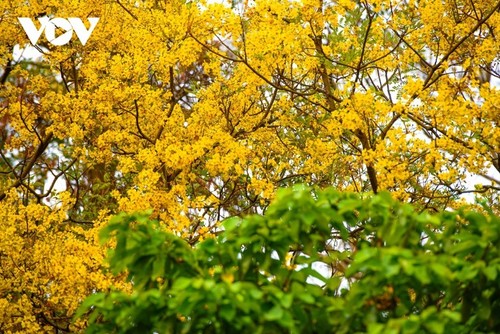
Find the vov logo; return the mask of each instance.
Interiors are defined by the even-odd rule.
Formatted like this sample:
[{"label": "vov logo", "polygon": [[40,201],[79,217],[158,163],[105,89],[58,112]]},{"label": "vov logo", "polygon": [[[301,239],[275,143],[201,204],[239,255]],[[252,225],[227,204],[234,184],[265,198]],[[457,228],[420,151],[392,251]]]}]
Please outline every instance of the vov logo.
[{"label": "vov logo", "polygon": [[[82,44],[82,46],[86,44],[97,24],[100,18],[93,17],[89,17],[88,20],[90,23],[90,27],[88,30],[80,18],[54,18],[50,19],[45,16],[38,18],[41,26],[38,29],[30,18],[24,17],[17,18],[18,19],[32,44],[35,45],[43,32],[44,30],[46,39],[54,46],[61,46],[69,43],[73,35],[73,30]],[[56,37],[56,28],[60,28],[66,32]]]}]

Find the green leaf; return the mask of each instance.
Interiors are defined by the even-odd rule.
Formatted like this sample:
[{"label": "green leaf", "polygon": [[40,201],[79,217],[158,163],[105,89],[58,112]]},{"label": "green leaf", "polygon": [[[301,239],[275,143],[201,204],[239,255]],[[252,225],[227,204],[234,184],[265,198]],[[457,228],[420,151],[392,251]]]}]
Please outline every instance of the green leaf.
[{"label": "green leaf", "polygon": [[445,265],[441,263],[437,262],[434,262],[430,263],[430,268],[441,280],[445,281],[449,281],[453,280],[454,276],[451,270]]},{"label": "green leaf", "polygon": [[286,309],[290,308],[292,306],[293,300],[293,295],[291,294],[285,294],[281,299],[281,305]]},{"label": "green leaf", "polygon": [[354,258],[354,262],[358,265],[362,263],[366,262],[371,259],[378,256],[379,250],[376,248],[368,247],[362,249],[357,252]]},{"label": "green leaf", "polygon": [[380,334],[384,333],[385,326],[383,324],[375,323],[371,323],[368,325],[367,332],[369,334]]},{"label": "green leaf", "polygon": [[488,266],[484,268],[483,267],[483,272],[487,279],[491,281],[495,281],[497,277],[497,268],[493,266]]},{"label": "green leaf", "polygon": [[263,292],[259,290],[256,288],[251,288],[248,292],[251,297],[256,300],[260,300],[263,296]]},{"label": "green leaf", "polygon": [[241,221],[239,217],[234,217],[224,221],[223,225],[226,233],[234,230],[239,226]]},{"label": "green leaf", "polygon": [[269,311],[264,314],[264,319],[270,321],[275,321],[283,317],[284,312],[283,311],[282,307],[278,305],[276,305],[269,310]]},{"label": "green leaf", "polygon": [[106,294],[104,293],[94,293],[87,297],[83,303],[80,306],[76,312],[73,319],[77,319],[81,317],[92,308],[99,308],[103,306],[105,300]]},{"label": "green leaf", "polygon": [[189,278],[181,277],[177,279],[176,279],[174,283],[173,282],[172,290],[181,291],[187,288],[193,284],[193,280]]},{"label": "green leaf", "polygon": [[315,300],[315,299],[312,295],[307,292],[305,292],[303,293],[295,294],[295,297],[300,300],[301,300],[307,304],[314,304]]},{"label": "green leaf", "polygon": [[421,267],[415,268],[414,273],[415,277],[421,282],[419,283],[426,285],[430,283],[431,281],[431,280],[426,267],[425,267],[419,266]]},{"label": "green leaf", "polygon": [[221,317],[226,320],[229,321],[233,321],[236,315],[236,307],[232,304],[224,304],[220,306],[220,310],[219,312]]},{"label": "green leaf", "polygon": [[432,320],[433,321],[424,321],[423,323],[425,328],[427,328],[431,333],[436,334],[443,334],[445,331],[445,324],[444,322]]},{"label": "green leaf", "polygon": [[491,316],[491,305],[489,299],[483,298],[481,298],[479,304],[478,302],[479,305],[477,313],[479,318],[483,320],[489,320]]},{"label": "green leaf", "polygon": [[461,322],[461,320],[462,318],[460,313],[444,309],[441,313],[448,318],[453,321],[457,323]]},{"label": "green leaf", "polygon": [[457,243],[451,250],[451,253],[454,254],[462,253],[466,253],[474,251],[478,246],[477,242],[473,240],[468,240]]}]

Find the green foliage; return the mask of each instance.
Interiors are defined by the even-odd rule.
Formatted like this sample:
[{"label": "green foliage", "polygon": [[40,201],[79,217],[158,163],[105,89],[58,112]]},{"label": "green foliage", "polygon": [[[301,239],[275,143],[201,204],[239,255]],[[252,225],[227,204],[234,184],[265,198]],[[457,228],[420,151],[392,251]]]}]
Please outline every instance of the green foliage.
[{"label": "green foliage", "polygon": [[401,204],[385,193],[368,197],[326,189],[318,191],[303,186],[282,190],[265,214],[227,220],[221,233],[192,247],[182,239],[162,230],[156,222],[148,219],[149,213],[116,216],[100,234],[104,243],[116,237],[116,247],[109,255],[109,267],[115,274],[126,272],[133,285],[133,293],[113,291],[91,295],[82,305],[79,315],[90,312],[89,333],[353,333],[494,333],[500,331],[500,291],[498,276],[500,269],[500,220],[485,208],[485,213],[462,210],[436,214],[418,213],[409,204]]}]

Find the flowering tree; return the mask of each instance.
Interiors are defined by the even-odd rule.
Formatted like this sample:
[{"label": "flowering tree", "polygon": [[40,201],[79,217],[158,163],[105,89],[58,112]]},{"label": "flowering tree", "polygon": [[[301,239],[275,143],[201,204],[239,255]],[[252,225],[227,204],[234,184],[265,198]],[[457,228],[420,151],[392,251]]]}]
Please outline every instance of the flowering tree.
[{"label": "flowering tree", "polygon": [[[227,2],[170,0],[166,1],[42,0],[15,3],[0,0],[0,206],[1,218],[0,271],[3,278],[0,299],[1,331],[78,330],[79,324],[68,326],[75,308],[86,295],[120,282],[99,272],[104,250],[95,240],[96,231],[115,213],[151,209],[163,226],[193,245],[217,231],[223,218],[264,212],[278,187],[301,183],[363,193],[390,190],[397,199],[415,204],[421,210],[441,210],[461,204],[460,195],[468,191],[482,194],[494,210],[498,210],[498,174],[493,174],[473,188],[464,183],[466,176],[486,174],[490,167],[498,173],[500,150],[498,68],[500,2],[488,0],[455,1],[323,0],[283,1],[268,0]],[[75,37],[65,46],[52,45],[43,33],[35,46],[41,56],[20,57],[13,49],[25,51],[30,42],[17,18],[37,18],[80,17],[89,28],[88,16],[100,19],[85,46]]]}]

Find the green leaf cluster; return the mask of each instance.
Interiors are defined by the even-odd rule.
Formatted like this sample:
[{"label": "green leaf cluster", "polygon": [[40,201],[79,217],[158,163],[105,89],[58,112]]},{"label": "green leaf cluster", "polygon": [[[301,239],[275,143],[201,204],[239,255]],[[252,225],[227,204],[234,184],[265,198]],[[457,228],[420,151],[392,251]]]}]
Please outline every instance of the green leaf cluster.
[{"label": "green leaf cluster", "polygon": [[109,268],[116,274],[126,273],[134,292],[111,291],[92,295],[82,305],[79,315],[90,313],[88,333],[364,333],[500,333],[500,286],[498,278],[500,267],[500,219],[486,208],[481,212],[464,209],[433,214],[418,212],[408,204],[399,203],[386,193],[369,196],[297,186],[279,192],[276,200],[264,214],[230,219],[224,222],[221,233],[192,247],[182,239],[165,231],[145,213],[117,215],[101,232],[102,241],[115,240],[116,246],[109,254]]}]

